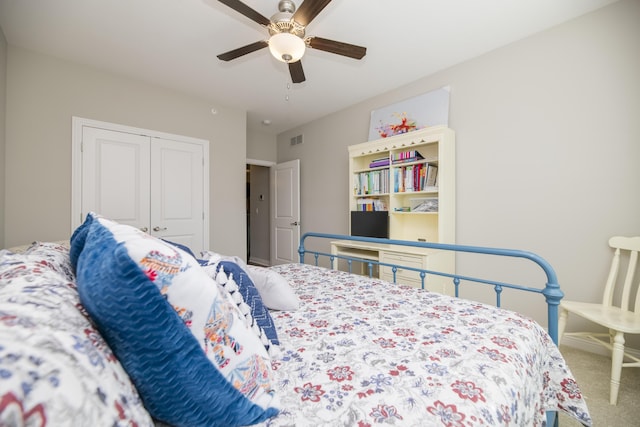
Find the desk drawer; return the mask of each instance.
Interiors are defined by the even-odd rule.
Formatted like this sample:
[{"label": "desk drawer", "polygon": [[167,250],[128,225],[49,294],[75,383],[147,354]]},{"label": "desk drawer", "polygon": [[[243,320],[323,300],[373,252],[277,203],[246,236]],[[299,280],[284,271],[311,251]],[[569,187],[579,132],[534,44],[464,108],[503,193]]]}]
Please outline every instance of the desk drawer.
[{"label": "desk drawer", "polygon": [[381,251],[379,255],[381,263],[382,262],[393,264],[399,264],[410,267],[421,268],[425,259],[426,259],[426,255],[422,255],[406,254],[395,252]]},{"label": "desk drawer", "polygon": [[[422,281],[421,277],[419,272],[398,269],[395,276],[395,283],[411,285],[417,287],[421,287]],[[388,267],[382,267],[380,277],[382,279],[389,282],[394,282],[393,271]],[[425,286],[429,280],[429,276],[425,274]]]},{"label": "desk drawer", "polygon": [[[422,288],[422,282],[419,273],[413,272],[406,272],[409,273],[416,273],[412,275],[402,275],[397,271],[395,283],[399,284],[412,286],[418,288]],[[389,269],[389,271],[383,271],[380,276],[381,279],[389,282],[394,283],[393,272]],[[425,276],[425,288],[428,288],[428,280]]]},{"label": "desk drawer", "polygon": [[[417,268],[421,269],[426,267],[426,256],[403,254],[392,252],[380,252],[380,261],[384,263],[400,265],[408,267]],[[396,273],[396,282],[410,284],[413,286],[420,286],[421,282],[420,273],[416,271],[409,270],[399,267]],[[385,280],[393,282],[393,272],[392,267],[386,266],[381,266],[381,278]]]}]

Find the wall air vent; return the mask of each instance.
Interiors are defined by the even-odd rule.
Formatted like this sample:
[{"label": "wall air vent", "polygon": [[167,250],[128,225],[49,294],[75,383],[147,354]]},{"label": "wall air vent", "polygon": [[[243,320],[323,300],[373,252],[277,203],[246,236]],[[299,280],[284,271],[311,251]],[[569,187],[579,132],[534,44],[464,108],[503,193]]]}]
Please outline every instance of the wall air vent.
[{"label": "wall air vent", "polygon": [[291,146],[302,144],[303,140],[302,134],[296,136],[291,138],[290,143]]}]

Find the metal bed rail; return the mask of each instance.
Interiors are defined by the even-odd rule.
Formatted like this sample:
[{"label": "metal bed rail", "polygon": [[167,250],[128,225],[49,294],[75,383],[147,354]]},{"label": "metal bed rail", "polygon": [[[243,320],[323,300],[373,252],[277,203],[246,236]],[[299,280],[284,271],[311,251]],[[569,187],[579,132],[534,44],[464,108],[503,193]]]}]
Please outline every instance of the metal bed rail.
[{"label": "metal bed rail", "polygon": [[[373,277],[373,265],[391,267],[395,283],[396,279],[396,273],[399,268],[418,272],[421,279],[423,289],[427,275],[434,275],[451,278],[454,288],[455,296],[459,297],[460,282],[473,282],[486,285],[493,285],[496,296],[496,306],[500,307],[502,289],[507,288],[514,289],[543,295],[547,304],[548,332],[554,343],[558,346],[558,312],[560,302],[564,295],[559,286],[556,274],[553,268],[545,259],[534,253],[520,250],[449,244],[374,238],[333,234],[308,232],[301,237],[298,251],[301,264],[305,262],[305,254],[313,254],[315,266],[318,266],[320,257],[328,257],[332,269],[339,259],[346,260],[350,272],[353,261],[364,263],[368,268],[369,277]],[[398,264],[393,264],[347,255],[337,255],[316,250],[306,250],[305,241],[309,238],[315,238],[331,240],[346,240],[372,243],[415,247],[457,252],[473,253],[526,259],[534,263],[541,268],[546,276],[546,282],[544,287],[539,288],[458,274],[417,268]]]}]

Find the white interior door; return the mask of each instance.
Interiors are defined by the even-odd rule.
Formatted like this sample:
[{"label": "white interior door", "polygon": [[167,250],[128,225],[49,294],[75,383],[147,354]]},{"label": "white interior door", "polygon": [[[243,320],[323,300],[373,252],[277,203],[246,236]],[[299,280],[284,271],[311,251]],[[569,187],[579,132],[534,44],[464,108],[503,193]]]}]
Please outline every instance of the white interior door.
[{"label": "white interior door", "polygon": [[201,144],[194,144],[153,137],[151,144],[151,234],[155,236],[188,246],[197,254],[204,249],[203,231],[204,221],[203,190],[204,183],[203,164],[203,148]]},{"label": "white interior door", "polygon": [[300,238],[300,168],[299,159],[279,164],[272,168],[271,174],[272,196],[274,202],[272,207],[273,215],[271,242],[271,265],[287,263],[294,263],[299,261],[297,251]]},{"label": "white interior door", "polygon": [[150,196],[149,191],[150,169],[150,137],[84,126],[82,130],[82,188],[81,205],[83,220],[87,213],[92,211],[118,222],[137,227],[144,231],[150,230]]}]

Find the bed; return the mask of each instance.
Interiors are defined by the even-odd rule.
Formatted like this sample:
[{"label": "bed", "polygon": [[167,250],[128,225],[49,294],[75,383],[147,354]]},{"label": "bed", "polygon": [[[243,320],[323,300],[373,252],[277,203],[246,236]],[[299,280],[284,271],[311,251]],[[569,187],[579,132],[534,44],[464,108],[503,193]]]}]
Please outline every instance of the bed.
[{"label": "bed", "polygon": [[[301,262],[262,269],[210,256],[192,260],[187,248],[154,239],[130,227],[113,224],[94,215],[75,232],[70,245],[36,242],[23,253],[0,251],[0,335],[0,370],[4,380],[0,389],[0,425],[91,425],[174,425],[349,426],[397,425],[407,426],[548,425],[557,422],[556,411],[562,411],[590,427],[591,420],[579,387],[554,343],[556,336],[525,316],[512,311],[316,265],[320,257],[332,254],[316,250],[310,257],[303,243],[306,238],[348,238],[344,236],[309,233],[300,244]],[[531,253],[532,262],[539,262],[550,280],[535,292],[545,295],[553,317],[561,295],[552,267]],[[264,293],[260,279],[276,275],[298,306],[272,308],[284,299]],[[214,314],[206,303],[206,316],[200,316],[200,305],[212,291],[231,308]],[[209,277],[219,286],[200,288],[186,303],[184,291]],[[258,294],[239,296],[239,289],[254,280]],[[440,250],[489,251],[493,249],[445,245]],[[262,298],[266,325],[251,298]],[[208,325],[202,338],[194,334],[201,319]],[[138,263],[132,261],[138,248],[146,254]],[[512,285],[479,279],[494,288]],[[527,253],[508,251],[507,256],[531,256]],[[456,283],[472,278],[452,276]],[[184,282],[164,280],[175,276]]]},{"label": "bed", "polygon": [[[301,240],[300,251],[301,263],[280,265],[271,268],[289,280],[303,301],[300,311],[275,313],[283,354],[274,365],[277,388],[283,399],[283,413],[265,424],[271,426],[301,425],[348,426],[369,426],[377,424],[459,426],[482,425],[517,425],[530,426],[552,424],[555,410],[561,410],[590,426],[588,410],[579,389],[557,347],[557,305],[562,296],[551,266],[536,255],[527,252],[485,248],[392,241],[308,232]],[[551,335],[535,322],[523,315],[484,304],[317,266],[320,256],[337,263],[337,256],[327,252],[306,250],[304,242],[307,238],[338,239],[417,245],[440,249],[524,258],[539,265],[545,272],[549,281],[539,288],[525,288],[529,292],[538,293],[548,301]],[[462,281],[482,283],[497,290],[496,298],[499,305],[501,288],[519,286],[490,280],[441,273],[455,282],[457,293]],[[381,263],[367,259],[352,259],[369,265]]]}]

